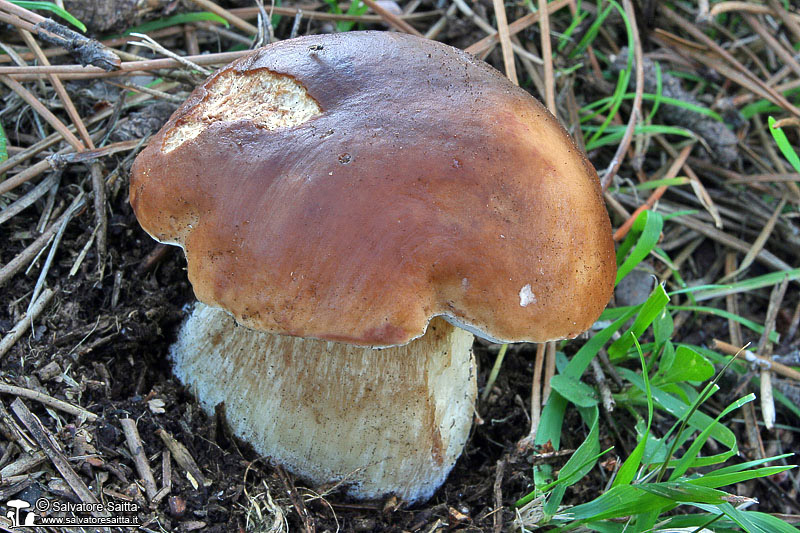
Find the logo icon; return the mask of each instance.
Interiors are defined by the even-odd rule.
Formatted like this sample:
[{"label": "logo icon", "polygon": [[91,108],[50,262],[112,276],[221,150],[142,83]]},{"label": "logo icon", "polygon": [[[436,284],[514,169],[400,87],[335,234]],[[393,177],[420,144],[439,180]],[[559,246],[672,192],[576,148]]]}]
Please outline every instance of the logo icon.
[{"label": "logo icon", "polygon": [[20,521],[21,510],[27,509],[31,507],[30,503],[23,500],[15,499],[7,501],[6,505],[12,509],[6,513],[6,517],[10,519],[11,523],[11,528],[15,528],[25,526],[30,526],[35,525],[36,514],[32,512],[25,512],[25,516],[24,521]]},{"label": "logo icon", "polygon": [[7,511],[5,516],[9,519],[11,529],[29,526],[49,528],[64,527],[138,527],[138,505],[133,502],[78,502],[51,500],[45,497],[39,497],[32,506],[29,502],[19,499],[14,499],[6,502]]}]

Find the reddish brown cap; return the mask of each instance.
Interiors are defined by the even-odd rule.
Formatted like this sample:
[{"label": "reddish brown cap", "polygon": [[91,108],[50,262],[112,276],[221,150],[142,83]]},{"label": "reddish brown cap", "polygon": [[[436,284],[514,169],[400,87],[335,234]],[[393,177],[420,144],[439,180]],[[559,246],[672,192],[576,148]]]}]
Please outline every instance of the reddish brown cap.
[{"label": "reddish brown cap", "polygon": [[305,37],[274,43],[220,70],[192,94],[138,157],[132,171],[130,201],[143,228],[156,239],[181,245],[187,256],[190,280],[200,301],[229,310],[243,325],[270,332],[375,346],[402,345],[423,333],[430,318],[442,314],[484,337],[502,341],[543,341],[575,336],[593,324],[611,296],[616,270],[610,224],[594,169],[556,120],[531,96],[484,63],[453,47],[407,35],[387,32],[352,32]]}]

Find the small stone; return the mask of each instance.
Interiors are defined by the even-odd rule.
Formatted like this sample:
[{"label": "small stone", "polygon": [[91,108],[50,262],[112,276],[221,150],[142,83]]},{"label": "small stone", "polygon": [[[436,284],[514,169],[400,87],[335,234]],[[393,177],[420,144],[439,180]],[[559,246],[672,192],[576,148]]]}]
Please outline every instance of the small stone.
[{"label": "small stone", "polygon": [[393,0],[377,0],[376,3],[381,7],[394,15],[399,16],[403,14],[402,8],[398,4],[398,3]]},{"label": "small stone", "polygon": [[37,371],[38,375],[41,381],[45,382],[54,379],[62,374],[62,370],[58,363],[54,361],[52,361]]},{"label": "small stone", "polygon": [[643,269],[636,268],[632,271],[620,281],[616,288],[615,294],[617,306],[629,306],[638,305],[647,300],[654,287],[654,283],[657,283],[656,279],[653,274]]},{"label": "small stone", "polygon": [[460,523],[468,521],[470,518],[468,515],[458,510],[453,507],[449,507],[448,512],[449,518],[451,522]]},{"label": "small stone", "polygon": [[206,523],[202,521],[186,521],[181,524],[181,529],[184,531],[196,531],[202,529],[206,527]]},{"label": "small stone", "polygon": [[154,398],[147,402],[149,408],[153,414],[165,414],[165,408],[164,410],[165,404],[164,400],[158,398]]},{"label": "small stone", "polygon": [[169,509],[169,513],[173,516],[177,518],[182,517],[186,510],[186,501],[182,497],[178,496],[170,496],[168,500]]}]

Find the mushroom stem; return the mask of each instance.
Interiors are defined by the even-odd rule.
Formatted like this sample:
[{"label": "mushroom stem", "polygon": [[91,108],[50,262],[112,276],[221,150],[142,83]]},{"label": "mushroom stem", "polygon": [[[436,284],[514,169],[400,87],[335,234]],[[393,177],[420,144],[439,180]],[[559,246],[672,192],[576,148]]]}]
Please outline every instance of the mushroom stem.
[{"label": "mushroom stem", "polygon": [[352,497],[375,498],[391,493],[410,501],[426,500],[441,485],[464,447],[471,425],[476,394],[475,362],[471,350],[473,335],[437,317],[430,322],[426,334],[406,345],[379,350],[331,342],[258,332],[240,326],[224,311],[198,303],[171,350],[175,374],[199,399],[207,413],[223,402],[227,421],[235,435],[252,444],[257,452],[267,456],[315,484],[345,482]]}]

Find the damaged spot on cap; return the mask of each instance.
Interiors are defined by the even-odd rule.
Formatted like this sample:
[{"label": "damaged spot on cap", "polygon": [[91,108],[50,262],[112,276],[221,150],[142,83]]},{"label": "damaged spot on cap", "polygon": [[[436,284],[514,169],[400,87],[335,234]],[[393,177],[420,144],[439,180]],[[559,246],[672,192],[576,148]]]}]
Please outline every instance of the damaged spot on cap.
[{"label": "damaged spot on cap", "polygon": [[168,153],[198,136],[211,124],[218,121],[229,122],[241,120],[250,120],[257,126],[268,130],[299,125],[322,112],[318,103],[310,96],[305,88],[292,77],[275,73],[265,69],[260,69],[240,74],[232,70],[222,73],[211,81],[205,88],[206,94],[202,101],[178,121],[175,127],[166,133],[162,147],[163,153]]},{"label": "damaged spot on cap", "polygon": [[537,298],[532,291],[531,284],[527,284],[519,291],[520,303],[520,307],[526,307],[531,304],[537,302]]}]

